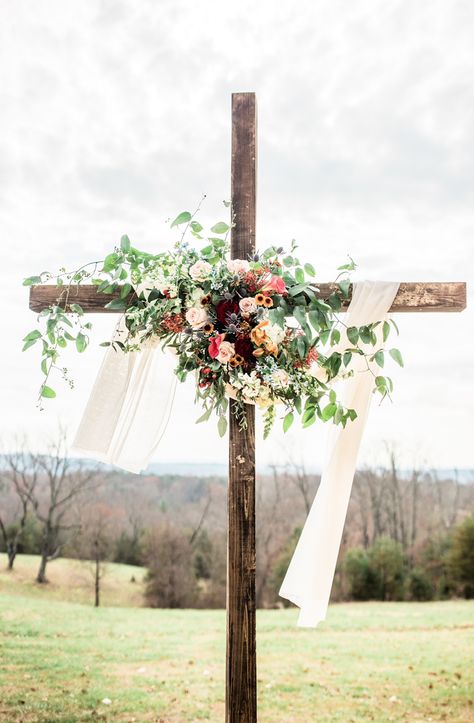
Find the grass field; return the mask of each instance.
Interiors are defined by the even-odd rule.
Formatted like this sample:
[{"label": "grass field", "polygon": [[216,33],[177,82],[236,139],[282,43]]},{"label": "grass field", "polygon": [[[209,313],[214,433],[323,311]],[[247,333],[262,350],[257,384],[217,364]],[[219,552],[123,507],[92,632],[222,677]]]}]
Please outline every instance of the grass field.
[{"label": "grass field", "polygon": [[[47,571],[48,585],[37,585],[35,579],[39,565],[39,555],[21,555],[17,557],[13,571],[7,571],[3,566],[5,555],[0,557],[0,595],[12,593],[48,600],[78,602],[88,604],[94,601],[94,585],[93,568],[91,563],[73,559],[59,558],[48,564]],[[101,589],[102,604],[115,606],[138,607],[144,605],[143,588],[144,568],[114,563],[105,565]]]},{"label": "grass field", "polygon": [[[223,721],[224,697],[225,615],[223,611],[178,611],[120,607],[99,608],[59,600],[59,581],[55,590],[30,588],[27,583],[17,585],[11,580],[0,585],[0,721],[76,722],[85,721],[160,721],[164,723],[208,720]],[[316,630],[297,629],[295,610],[263,611],[258,613],[258,672],[259,722],[310,723],[314,721],[473,721],[473,603],[459,601],[436,603],[389,603],[343,604],[331,606],[327,621]],[[109,583],[117,575],[129,579],[123,570],[110,570]]]}]

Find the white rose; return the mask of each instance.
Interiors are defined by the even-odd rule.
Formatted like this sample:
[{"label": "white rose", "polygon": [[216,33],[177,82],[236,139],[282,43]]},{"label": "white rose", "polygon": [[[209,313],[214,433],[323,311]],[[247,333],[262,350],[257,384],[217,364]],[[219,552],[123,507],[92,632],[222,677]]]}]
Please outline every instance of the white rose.
[{"label": "white rose", "polygon": [[207,314],[204,308],[191,307],[186,313],[185,317],[187,321],[193,329],[199,329],[204,326],[208,319]]},{"label": "white rose", "polygon": [[201,281],[206,279],[209,275],[213,267],[206,261],[202,260],[197,260],[189,269],[189,273],[192,279],[196,281]]},{"label": "white rose", "polygon": [[232,259],[227,261],[227,268],[230,273],[235,274],[239,274],[244,275],[250,268],[249,262],[245,260],[241,259]]}]

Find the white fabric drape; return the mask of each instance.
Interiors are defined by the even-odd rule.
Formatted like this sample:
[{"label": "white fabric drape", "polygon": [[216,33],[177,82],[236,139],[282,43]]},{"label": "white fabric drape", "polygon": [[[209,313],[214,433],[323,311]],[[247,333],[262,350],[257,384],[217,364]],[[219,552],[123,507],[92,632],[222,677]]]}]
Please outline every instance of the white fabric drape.
[{"label": "white fabric drape", "polygon": [[[339,398],[344,407],[355,408],[359,417],[353,422],[348,421],[346,427],[334,426],[329,429],[325,463],[319,487],[279,593],[283,597],[295,603],[300,609],[298,625],[302,627],[313,627],[325,619],[355,470],[358,452],[369,409],[374,382],[373,377],[367,370],[363,356],[353,355],[352,368],[355,375],[340,382]],[[344,320],[346,326],[360,326],[385,319],[399,288],[399,283],[366,281],[354,284],[352,300]],[[351,346],[344,332],[341,336],[340,349]],[[377,329],[381,332],[381,325]]]},{"label": "white fabric drape", "polygon": [[[108,348],[96,379],[73,443],[73,452],[115,465],[132,472],[137,473],[146,468],[165,431],[171,411],[177,380],[174,371],[177,356],[163,350],[156,344],[148,343],[141,351],[125,353],[118,349]],[[118,340],[125,335],[125,326],[122,318],[113,337]]]}]

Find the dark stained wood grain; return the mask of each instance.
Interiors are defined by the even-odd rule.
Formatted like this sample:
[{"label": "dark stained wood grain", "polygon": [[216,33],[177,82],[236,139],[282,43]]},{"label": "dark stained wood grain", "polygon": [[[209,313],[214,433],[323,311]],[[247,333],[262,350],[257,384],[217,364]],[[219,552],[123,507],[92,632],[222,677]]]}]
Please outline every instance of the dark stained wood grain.
[{"label": "dark stained wood grain", "polygon": [[[459,312],[466,308],[466,282],[406,282],[400,284],[400,288],[391,308],[391,312]],[[72,287],[69,294],[69,303],[79,303],[85,312],[92,313],[117,313],[116,311],[104,308],[105,304],[119,296],[119,292],[112,294],[97,293],[97,286],[87,285]],[[38,312],[56,302],[62,293],[63,297],[59,302],[61,306],[65,306],[64,288],[51,285],[30,287],[30,309]],[[320,283],[318,296],[324,300],[335,290],[336,286],[330,283]],[[246,258],[242,245],[246,239],[237,227],[232,235],[238,238],[239,249],[237,257]],[[343,311],[347,308],[351,296],[344,304]]]},{"label": "dark stained wood grain", "polygon": [[[228,542],[227,573],[227,644],[226,667],[226,723],[253,723],[257,720],[256,677],[255,570],[256,566],[255,531],[255,407],[246,404],[247,429],[241,430],[233,412],[235,402],[230,399],[229,422]],[[240,93],[232,95],[232,134],[231,199],[235,225],[232,230],[231,245],[231,257],[236,258],[246,258],[255,251],[256,199],[256,98],[254,93]]]}]

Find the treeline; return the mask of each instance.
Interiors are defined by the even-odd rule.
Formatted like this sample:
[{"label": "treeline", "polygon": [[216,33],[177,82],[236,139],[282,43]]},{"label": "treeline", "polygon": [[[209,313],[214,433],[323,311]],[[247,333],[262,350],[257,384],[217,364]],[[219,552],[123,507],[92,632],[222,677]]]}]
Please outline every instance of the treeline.
[{"label": "treeline", "polygon": [[[147,604],[158,607],[224,607],[226,567],[226,479],[147,475],[137,476],[88,465],[67,457],[64,435],[45,456],[31,453],[26,444],[0,458],[0,550],[7,553],[7,565],[13,568],[17,553],[39,554],[37,583],[47,582],[47,564],[60,555],[92,560],[95,568],[95,603],[100,605],[100,588],[106,562],[112,561],[148,567],[146,594]],[[332,594],[333,600],[417,600],[474,595],[474,483],[427,470],[400,471],[394,452],[388,451],[386,467],[360,470],[355,479]],[[290,460],[286,466],[272,468],[271,474],[260,477],[257,482],[257,605],[264,608],[285,604],[277,593],[320,480],[317,475],[308,474],[303,466]]]}]

